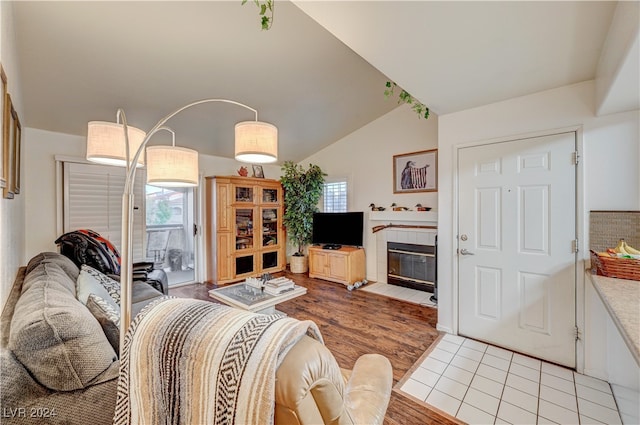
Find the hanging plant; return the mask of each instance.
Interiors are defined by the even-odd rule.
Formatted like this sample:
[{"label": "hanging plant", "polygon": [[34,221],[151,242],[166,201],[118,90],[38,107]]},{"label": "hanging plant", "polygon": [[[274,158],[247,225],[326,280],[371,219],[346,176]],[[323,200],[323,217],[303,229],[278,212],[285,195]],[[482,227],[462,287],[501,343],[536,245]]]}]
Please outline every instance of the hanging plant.
[{"label": "hanging plant", "polygon": [[[271,28],[273,21],[274,4],[274,0],[252,0],[260,10],[259,15],[261,18],[261,26],[263,30],[268,30]],[[242,5],[244,5],[249,0],[242,0]]]},{"label": "hanging plant", "polygon": [[[430,111],[428,107],[409,94],[408,92],[401,88],[398,98],[398,104],[405,103],[411,105],[411,109],[418,114],[420,118],[425,117],[423,118],[428,119]],[[389,98],[393,96],[395,88],[398,87],[396,83],[391,81],[386,81],[386,88],[384,92],[385,97]]]}]

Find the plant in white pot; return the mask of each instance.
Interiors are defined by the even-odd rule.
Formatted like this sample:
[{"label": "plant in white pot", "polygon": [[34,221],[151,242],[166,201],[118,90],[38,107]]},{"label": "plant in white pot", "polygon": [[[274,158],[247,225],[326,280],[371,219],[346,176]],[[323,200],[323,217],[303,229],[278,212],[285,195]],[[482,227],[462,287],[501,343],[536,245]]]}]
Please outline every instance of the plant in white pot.
[{"label": "plant in white pot", "polygon": [[311,241],[312,234],[313,214],[318,211],[318,203],[323,191],[324,175],[319,166],[310,164],[307,170],[291,161],[286,161],[282,167],[283,174],[280,179],[284,192],[284,213],[283,220],[287,233],[288,238],[298,250],[291,256],[290,267],[292,273],[305,273],[308,269],[308,262],[305,252],[305,248]]}]

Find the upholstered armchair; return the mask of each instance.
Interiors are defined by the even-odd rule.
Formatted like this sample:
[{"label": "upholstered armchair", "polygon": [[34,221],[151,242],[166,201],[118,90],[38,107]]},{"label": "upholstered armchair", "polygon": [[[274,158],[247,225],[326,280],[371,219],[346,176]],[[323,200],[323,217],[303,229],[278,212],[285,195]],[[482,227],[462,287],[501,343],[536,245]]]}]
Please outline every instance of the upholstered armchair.
[{"label": "upholstered armchair", "polygon": [[326,346],[311,338],[305,336],[296,343],[287,354],[276,372],[276,390],[275,425],[347,425],[374,425],[383,423],[390,396],[392,384],[392,366],[387,358],[377,354],[367,354],[360,357],[356,362],[352,371],[340,369],[335,359]]}]

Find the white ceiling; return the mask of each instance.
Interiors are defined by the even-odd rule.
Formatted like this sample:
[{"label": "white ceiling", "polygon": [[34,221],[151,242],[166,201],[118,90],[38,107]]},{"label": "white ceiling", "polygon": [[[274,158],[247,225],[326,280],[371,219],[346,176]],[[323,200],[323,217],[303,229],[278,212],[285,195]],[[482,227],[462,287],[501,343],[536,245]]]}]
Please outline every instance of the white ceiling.
[{"label": "white ceiling", "polygon": [[295,1],[297,5],[362,56],[440,115],[462,110],[595,78],[598,61],[617,2],[573,1],[343,1],[332,2],[312,1]]},{"label": "white ceiling", "polygon": [[[260,120],[273,123],[279,130],[279,160],[301,160],[392,110],[398,104],[383,97],[386,77],[288,1],[276,0],[275,25],[268,31],[261,31],[257,8],[250,2],[243,6],[237,2],[119,2],[14,2],[14,16],[24,107],[24,126],[86,136],[86,123],[91,120],[115,121],[116,108],[123,107],[129,124],[147,130],[168,113],[192,101],[207,98],[228,98],[258,109]],[[234,123],[255,118],[251,111],[235,106],[219,103],[195,107],[178,115],[168,123],[177,133],[176,144],[195,148],[201,153],[233,158]],[[168,141],[168,133],[160,132],[149,144]]]},{"label": "white ceiling", "polygon": [[[598,61],[615,8],[616,2],[560,2],[302,1],[292,4],[284,0],[275,0],[275,18],[271,31],[260,31],[257,9],[250,1],[242,7],[238,1],[163,2],[15,2],[14,11],[26,126],[84,136],[88,120],[114,120],[116,108],[125,108],[129,124],[148,130],[161,117],[190,101],[210,97],[230,98],[258,109],[261,119],[279,126],[281,160],[300,160],[343,137],[394,108],[396,103],[383,97],[386,74],[440,115],[595,78]],[[239,108],[220,104],[197,107],[174,118],[169,124],[178,134],[178,144],[192,147],[203,153],[233,158],[233,123],[254,118],[251,112]]]}]

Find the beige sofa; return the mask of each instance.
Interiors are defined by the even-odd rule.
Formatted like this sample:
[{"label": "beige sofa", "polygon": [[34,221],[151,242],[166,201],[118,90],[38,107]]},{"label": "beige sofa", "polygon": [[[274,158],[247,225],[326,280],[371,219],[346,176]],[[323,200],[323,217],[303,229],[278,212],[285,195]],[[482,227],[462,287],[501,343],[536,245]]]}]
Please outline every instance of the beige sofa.
[{"label": "beige sofa", "polygon": [[392,368],[388,358],[377,354],[367,354],[360,357],[356,362],[352,370],[340,369],[335,359],[329,350],[315,339],[305,336],[289,351],[276,372],[276,394],[275,423],[279,425],[314,425],[319,424],[352,425],[377,425],[383,423],[390,396],[392,385]]}]

